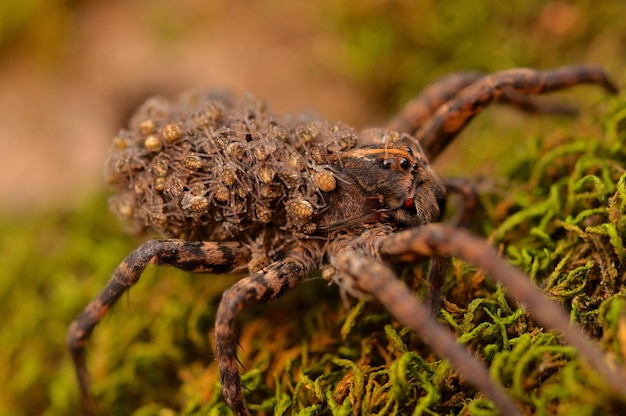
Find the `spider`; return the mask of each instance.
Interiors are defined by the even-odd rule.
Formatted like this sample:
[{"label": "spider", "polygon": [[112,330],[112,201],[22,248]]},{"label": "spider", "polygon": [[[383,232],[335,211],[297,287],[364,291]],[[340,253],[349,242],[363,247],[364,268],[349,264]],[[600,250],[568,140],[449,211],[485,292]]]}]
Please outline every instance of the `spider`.
[{"label": "spider", "polygon": [[[110,202],[112,210],[136,230],[154,229],[168,238],[147,241],[122,261],[102,291],[69,326],[68,341],[82,394],[86,414],[95,413],[94,401],[90,396],[85,347],[95,327],[126,290],[135,284],[148,264],[169,265],[190,272],[226,273],[243,271],[248,275],[224,292],[216,315],[215,330],[216,354],[225,401],[237,415],[250,415],[243,394],[238,366],[236,321],[238,313],[248,305],[268,303],[287,293],[315,271],[339,286],[343,294],[374,297],[402,324],[415,330],[437,355],[448,359],[466,380],[484,392],[504,415],[520,414],[520,409],[490,377],[487,369],[436,320],[447,255],[455,255],[480,268],[507,289],[509,297],[524,305],[540,324],[557,329],[618,394],[626,396],[626,380],[620,372],[609,367],[600,350],[585,337],[563,309],[547,299],[522,272],[507,264],[484,240],[459,227],[439,223],[450,191],[473,196],[458,182],[441,179],[429,165],[475,116],[496,100],[534,112],[569,113],[571,107],[540,104],[528,96],[593,83],[614,94],[618,91],[602,69],[594,66],[570,66],[552,70],[510,69],[486,76],[472,72],[454,74],[438,80],[407,105],[385,128],[357,131],[341,123],[310,120],[303,117],[273,115],[255,97],[196,91],[188,92],[171,101],[155,96],[142,105],[114,141],[107,167],[108,181],[120,191]],[[393,266],[430,259],[428,299],[421,303],[396,275]]]}]

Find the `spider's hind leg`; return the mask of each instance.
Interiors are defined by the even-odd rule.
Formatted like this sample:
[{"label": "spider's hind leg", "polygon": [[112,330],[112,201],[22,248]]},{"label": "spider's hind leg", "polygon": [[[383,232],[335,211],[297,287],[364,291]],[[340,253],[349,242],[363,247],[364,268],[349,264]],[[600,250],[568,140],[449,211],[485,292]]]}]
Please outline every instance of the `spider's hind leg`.
[{"label": "spider's hind leg", "polygon": [[72,323],[67,332],[67,341],[74,364],[81,392],[85,414],[95,414],[95,406],[90,394],[90,385],[86,362],[85,348],[95,327],[123,294],[138,281],[142,273],[148,264],[169,265],[191,272],[224,273],[246,264],[250,254],[248,248],[237,242],[225,242],[217,243],[213,242],[197,243],[174,239],[148,241],[128,256],[117,268],[107,284],[97,297],[90,302],[82,312]]}]

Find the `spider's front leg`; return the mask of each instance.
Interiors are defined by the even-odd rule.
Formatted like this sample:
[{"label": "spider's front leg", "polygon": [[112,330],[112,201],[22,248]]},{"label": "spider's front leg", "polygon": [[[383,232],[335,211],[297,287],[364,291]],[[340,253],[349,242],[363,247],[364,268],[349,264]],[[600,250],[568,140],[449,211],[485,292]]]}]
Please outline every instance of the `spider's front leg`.
[{"label": "spider's front leg", "polygon": [[[423,90],[414,98],[409,101],[388,123],[386,127],[391,130],[414,135],[420,127],[425,124],[428,120],[440,107],[466,87],[485,76],[485,74],[475,71],[464,71],[447,75],[438,79]],[[575,115],[577,111],[575,107],[564,103],[554,102],[539,102],[528,96],[508,89],[498,99],[499,103],[508,104],[528,113],[535,113],[565,115]]]},{"label": "spider's front leg", "polygon": [[[453,95],[434,112],[431,117],[416,130],[414,137],[421,145],[429,159],[433,161],[475,116],[495,101],[505,101],[522,108],[531,110],[534,105],[527,96],[556,91],[583,84],[594,84],[603,87],[607,92],[617,93],[618,89],[611,81],[603,69],[597,66],[583,65],[564,67],[552,70],[541,71],[525,68],[514,69],[502,71],[477,79],[472,83],[459,89],[457,94]],[[544,111],[541,107],[537,107],[535,111]],[[414,117],[407,113],[404,117]]]},{"label": "spider's front leg", "polygon": [[447,75],[436,80],[421,91],[418,96],[410,100],[400,112],[389,121],[386,127],[390,130],[413,135],[419,127],[427,121],[437,109],[464,88],[484,76],[481,72],[473,71],[465,71]]},{"label": "spider's front leg", "polygon": [[413,329],[420,337],[437,355],[450,361],[454,369],[460,372],[465,379],[483,392],[486,396],[490,398],[503,415],[521,415],[520,410],[507,395],[502,387],[497,385],[492,381],[488,369],[466,349],[458,343],[452,333],[438,322],[430,307],[418,301],[413,293],[395,274],[390,267],[373,257],[369,249],[357,248],[343,249],[331,259],[331,263],[337,270],[353,280],[358,289],[370,294],[383,304],[388,311],[402,324]]},{"label": "spider's front leg", "polygon": [[526,308],[538,322],[545,326],[561,332],[568,343],[576,348],[579,353],[602,377],[606,382],[607,387],[617,394],[626,397],[626,377],[621,372],[610,367],[600,349],[583,335],[582,331],[576,324],[570,324],[569,316],[562,308],[545,297],[526,275],[499,258],[497,251],[483,240],[462,229],[457,229],[441,224],[431,224],[393,234],[381,240],[378,253],[384,261],[391,263],[414,262],[425,258],[447,254],[458,256],[469,263],[485,270],[488,276],[502,284],[509,296]]},{"label": "spider's front leg", "polygon": [[108,283],[98,296],[89,303],[83,311],[72,323],[68,330],[67,339],[81,391],[85,414],[95,414],[95,406],[90,393],[89,375],[87,370],[85,348],[95,327],[122,295],[139,280],[142,273],[148,264],[169,265],[191,272],[222,273],[227,273],[238,267],[246,265],[250,256],[249,248],[237,242],[211,242],[197,243],[175,239],[148,241],[128,256],[117,268]]},{"label": "spider's front leg", "polygon": [[226,402],[236,415],[241,416],[250,415],[243,397],[237,357],[237,314],[246,306],[271,302],[292,289],[307,276],[311,267],[307,267],[305,259],[288,258],[287,260],[273,263],[261,271],[252,274],[236,283],[224,293],[217,312],[215,327],[215,338],[217,358],[221,376],[222,392]]}]

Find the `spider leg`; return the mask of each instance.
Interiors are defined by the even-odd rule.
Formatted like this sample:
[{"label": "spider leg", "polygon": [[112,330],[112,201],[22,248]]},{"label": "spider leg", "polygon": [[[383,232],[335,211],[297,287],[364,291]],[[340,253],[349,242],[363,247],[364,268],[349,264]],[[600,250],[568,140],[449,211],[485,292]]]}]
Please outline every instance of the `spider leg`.
[{"label": "spider leg", "polygon": [[461,196],[460,206],[456,211],[453,218],[449,221],[446,222],[455,226],[462,227],[468,227],[473,217],[473,214],[479,202],[479,198],[477,190],[471,180],[460,178],[444,178],[444,184],[448,194],[453,193]]},{"label": "spider leg", "polygon": [[90,393],[89,375],[87,369],[85,348],[95,327],[121,296],[125,292],[138,281],[142,273],[148,264],[169,265],[191,272],[226,273],[231,271],[235,268],[246,264],[250,254],[249,249],[236,242],[211,242],[197,243],[174,239],[148,241],[132,253],[118,266],[108,283],[96,298],[92,300],[70,326],[67,335],[67,342],[74,364],[82,395],[85,414],[95,414],[95,406]]},{"label": "spider leg", "polygon": [[387,123],[387,129],[407,134],[413,135],[421,125],[425,123],[439,107],[453,97],[464,88],[484,76],[483,73],[475,71],[466,71],[447,75],[438,79],[423,89],[417,96],[407,103],[403,109]]},{"label": "spider leg", "polygon": [[[473,213],[478,203],[478,194],[472,182],[466,179],[460,178],[444,178],[444,182],[447,192],[461,195],[461,206],[455,211],[454,218],[447,223],[462,227],[468,227]],[[425,301],[431,308],[431,312],[433,316],[437,316],[441,305],[441,290],[444,283],[449,264],[449,259],[445,256],[436,256],[431,259],[427,279],[429,283],[429,288]]]},{"label": "spider leg", "polygon": [[465,348],[456,342],[454,335],[437,321],[430,308],[416,299],[414,295],[389,267],[378,260],[363,254],[356,250],[344,250],[336,256],[333,265],[342,272],[354,278],[358,282],[359,288],[370,294],[383,304],[386,308],[400,323],[415,330],[424,342],[429,345],[433,352],[450,361],[453,367],[460,372],[467,381],[478,388],[493,401],[497,408],[505,415],[521,415],[520,410],[506,394],[503,388],[493,382],[486,367],[479,361]]},{"label": "spider leg", "polygon": [[435,256],[431,258],[429,271],[428,272],[427,278],[429,285],[426,297],[425,302],[430,308],[432,316],[437,317],[441,306],[441,295],[442,289],[450,262],[448,257],[444,256]]},{"label": "spider leg", "polygon": [[242,393],[241,381],[238,367],[239,363],[237,356],[237,333],[236,316],[244,308],[249,305],[269,303],[292,289],[305,278],[310,270],[301,262],[294,259],[285,260],[273,263],[259,272],[254,273],[236,283],[224,293],[216,314],[215,333],[216,353],[221,376],[222,388],[222,393],[226,402],[236,415],[249,415]]},{"label": "spider leg", "polygon": [[531,97],[513,90],[503,91],[503,95],[498,100],[499,103],[508,104],[521,110],[528,113],[533,113],[554,115],[575,116],[578,112],[578,108],[566,103],[549,101],[545,102],[535,100]]},{"label": "spider leg", "polygon": [[[465,71],[451,74],[438,79],[433,83],[429,85],[417,96],[407,103],[401,111],[388,122],[387,129],[413,135],[440,107],[466,87],[483,77],[483,73],[475,71]],[[553,102],[538,102],[524,94],[510,90],[503,93],[498,102],[511,105],[525,112],[562,115],[575,115],[578,109],[565,103]]]},{"label": "spider leg", "polygon": [[501,283],[512,298],[531,312],[533,317],[544,326],[560,331],[568,343],[576,348],[579,353],[606,381],[606,385],[618,395],[626,396],[626,377],[617,370],[611,369],[600,350],[582,334],[582,330],[574,324],[570,324],[569,316],[561,307],[546,298],[538,288],[520,271],[499,258],[497,252],[482,239],[462,229],[457,229],[441,224],[431,224],[390,235],[380,242],[379,251],[382,259],[391,263],[416,261],[433,256],[448,254],[457,256],[472,264],[481,268],[494,280]]},{"label": "spider leg", "polygon": [[540,94],[567,88],[582,84],[595,84],[600,86],[610,93],[617,93],[618,89],[610,80],[602,68],[595,66],[570,66],[551,70],[541,71],[525,68],[501,71],[479,79],[465,88],[435,111],[430,119],[418,129],[414,138],[421,144],[426,154],[431,160],[435,159],[474,117],[494,101],[503,98],[515,103],[526,102],[523,96]]}]

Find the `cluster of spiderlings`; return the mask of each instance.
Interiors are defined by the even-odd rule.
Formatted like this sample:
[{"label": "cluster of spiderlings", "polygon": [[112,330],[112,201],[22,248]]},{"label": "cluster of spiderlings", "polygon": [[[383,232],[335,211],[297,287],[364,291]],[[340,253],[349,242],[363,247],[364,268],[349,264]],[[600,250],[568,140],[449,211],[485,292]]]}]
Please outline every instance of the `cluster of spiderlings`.
[{"label": "cluster of spiderlings", "polygon": [[151,98],[139,108],[130,121],[128,129],[123,130],[114,138],[112,152],[107,168],[108,181],[120,191],[111,200],[111,208],[119,217],[130,222],[136,231],[150,228],[170,237],[193,236],[218,240],[228,239],[269,226],[299,235],[315,233],[315,216],[326,207],[325,193],[335,189],[336,179],[328,162],[357,144],[357,136],[351,128],[340,124],[304,120],[293,116],[276,116],[268,113],[263,103],[252,97],[237,97],[207,93],[189,92],[171,101],[161,98]]}]

